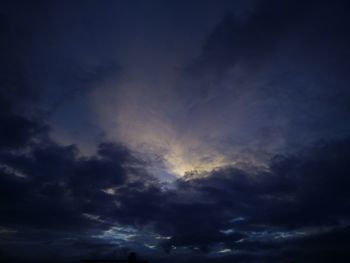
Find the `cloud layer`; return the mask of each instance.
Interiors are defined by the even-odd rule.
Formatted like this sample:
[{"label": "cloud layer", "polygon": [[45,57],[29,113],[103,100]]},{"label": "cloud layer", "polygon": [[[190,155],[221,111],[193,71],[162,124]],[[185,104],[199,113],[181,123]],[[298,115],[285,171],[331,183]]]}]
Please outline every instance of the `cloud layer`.
[{"label": "cloud layer", "polygon": [[[338,1],[331,3],[324,1],[289,1],[282,3],[278,1],[261,1],[256,4],[254,9],[243,20],[234,14],[227,15],[213,28],[196,55],[188,56],[181,61],[175,59],[164,61],[157,48],[148,48],[145,53],[153,55],[148,61],[141,56],[137,61],[125,68],[125,73],[118,81],[114,80],[103,85],[102,89],[97,89],[94,95],[98,122],[105,129],[107,138],[121,140],[134,150],[163,158],[167,167],[167,172],[183,175],[186,171],[196,170],[203,171],[226,165],[239,165],[246,162],[264,165],[276,153],[290,153],[320,139],[346,136],[349,126],[340,120],[350,117],[346,106],[350,96],[347,87],[348,79],[344,70],[348,67],[346,46],[349,42],[348,26],[349,22],[344,11],[348,4]],[[170,53],[177,51],[169,48]],[[157,41],[156,37],[151,41]]]},{"label": "cloud layer", "polygon": [[290,262],[348,262],[350,185],[349,168],[350,145],[349,120],[349,19],[346,11],[349,5],[342,1],[256,1],[230,3],[223,1],[217,6],[209,3],[171,2],[171,9],[160,2],[154,2],[154,6],[137,2],[124,4],[107,1],[103,4],[59,3],[45,4],[39,1],[32,5],[18,2],[1,4],[0,23],[0,184],[0,260],[7,262],[35,262],[42,261],[75,262],[86,257],[106,258],[126,256],[127,251],[136,250],[153,262]]},{"label": "cloud layer", "polygon": [[[13,260],[18,257],[12,252],[19,251],[30,257],[29,244],[60,251],[59,255],[67,260],[66,247],[76,252],[76,257],[82,257],[101,242],[100,256],[113,250],[111,246],[136,248],[157,258],[152,251],[160,251],[159,255],[170,253],[170,257],[187,257],[189,251],[194,251],[191,257],[200,258],[207,254],[208,260],[224,260],[219,255],[224,254],[233,259],[244,258],[245,262],[290,258],[319,261],[325,255],[324,261],[334,253],[340,252],[342,259],[349,257],[345,249],[348,239],[349,212],[346,208],[350,201],[348,190],[350,183],[348,176],[349,170],[348,161],[350,140],[324,142],[313,146],[296,155],[274,157],[270,162],[268,170],[251,172],[231,167],[217,169],[203,178],[178,179],[172,188],[168,188],[146,172],[141,161],[136,160],[130,151],[121,146],[106,143],[99,146],[98,155],[90,158],[78,157],[76,147],[59,146],[55,142],[42,140],[30,142],[32,134],[25,125],[21,132],[28,132],[28,140],[14,151],[4,146],[1,151],[1,242],[4,246],[4,257]],[[52,256],[49,252],[44,258]],[[333,240],[331,245],[326,240]]]}]

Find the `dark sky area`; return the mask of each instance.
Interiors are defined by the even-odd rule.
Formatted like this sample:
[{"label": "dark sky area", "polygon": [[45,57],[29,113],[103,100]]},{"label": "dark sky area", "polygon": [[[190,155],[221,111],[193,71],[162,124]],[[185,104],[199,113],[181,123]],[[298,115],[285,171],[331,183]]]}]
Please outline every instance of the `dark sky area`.
[{"label": "dark sky area", "polygon": [[350,2],[338,0],[196,0],[31,1],[0,1],[0,262],[39,262],[72,263],[84,258],[125,258],[129,251],[135,251],[151,263],[258,263],[291,262],[326,263],[350,262]]}]

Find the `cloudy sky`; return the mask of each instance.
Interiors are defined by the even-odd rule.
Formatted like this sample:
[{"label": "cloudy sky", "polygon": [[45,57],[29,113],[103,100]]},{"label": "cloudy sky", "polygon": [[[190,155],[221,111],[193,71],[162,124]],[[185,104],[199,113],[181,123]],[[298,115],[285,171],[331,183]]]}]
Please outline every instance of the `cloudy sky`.
[{"label": "cloudy sky", "polygon": [[288,262],[350,262],[350,226],[350,33],[349,2],[340,0],[211,0],[39,1],[0,1],[0,262],[78,262],[82,258],[124,259],[131,250],[152,263],[173,262],[227,263]]}]

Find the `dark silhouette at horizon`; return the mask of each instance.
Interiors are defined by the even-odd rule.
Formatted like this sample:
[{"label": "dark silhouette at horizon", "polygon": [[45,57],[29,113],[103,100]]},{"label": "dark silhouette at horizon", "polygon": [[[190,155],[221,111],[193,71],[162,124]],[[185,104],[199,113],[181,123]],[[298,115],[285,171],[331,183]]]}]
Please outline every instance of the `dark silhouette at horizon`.
[{"label": "dark silhouette at horizon", "polygon": [[134,252],[130,252],[128,256],[128,259],[123,260],[121,259],[85,259],[81,260],[81,262],[86,263],[148,263],[148,261],[146,260],[142,260],[138,259],[137,254]]}]

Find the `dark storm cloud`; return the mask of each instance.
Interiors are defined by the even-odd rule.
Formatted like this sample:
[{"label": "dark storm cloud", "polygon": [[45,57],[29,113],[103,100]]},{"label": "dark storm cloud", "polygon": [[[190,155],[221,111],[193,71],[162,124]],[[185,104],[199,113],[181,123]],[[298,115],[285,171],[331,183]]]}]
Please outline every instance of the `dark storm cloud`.
[{"label": "dark storm cloud", "polygon": [[[348,160],[350,145],[350,140],[323,142],[309,148],[295,156],[276,156],[272,160],[268,171],[258,171],[253,174],[234,168],[223,168],[213,172],[206,177],[187,180],[179,179],[175,190],[166,190],[142,169],[142,162],[137,160],[126,148],[111,144],[101,144],[97,157],[85,158],[79,157],[77,148],[73,146],[64,147],[46,139],[42,142],[22,143],[31,150],[14,152],[3,148],[0,155],[1,165],[1,226],[18,231],[16,240],[33,240],[45,242],[55,239],[57,242],[69,236],[83,240],[87,239],[82,233],[95,235],[116,223],[141,229],[153,224],[155,233],[171,238],[158,244],[168,253],[175,248],[187,248],[204,253],[215,252],[214,247],[219,244],[236,252],[228,258],[253,261],[287,257],[290,253],[298,258],[311,258],[317,255],[316,247],[323,241],[316,236],[326,228],[330,235],[340,242],[339,246],[329,246],[327,251],[346,253],[342,248],[347,239],[338,238],[338,229],[348,224],[349,213],[345,207],[349,206],[350,198],[348,189],[350,185]],[[117,187],[115,195],[108,194],[100,190]],[[263,258],[255,253],[256,249],[266,254]],[[84,214],[98,216],[97,220],[93,220]],[[302,247],[306,245],[312,247],[307,253]],[[64,242],[56,248],[63,247],[68,244]],[[303,236],[297,236],[297,232],[304,232]],[[96,242],[90,239],[92,246]]]},{"label": "dark storm cloud", "polygon": [[[349,214],[346,208],[349,204],[350,198],[347,190],[350,184],[348,176],[349,169],[348,160],[350,142],[346,140],[321,144],[308,149],[303,153],[297,156],[276,157],[271,161],[270,171],[256,174],[250,174],[234,169],[222,169],[205,178],[179,182],[180,186],[176,193],[167,199],[168,193],[148,201],[143,210],[139,204],[124,205],[130,209],[137,207],[134,211],[124,210],[131,216],[130,220],[138,218],[136,212],[140,211],[140,218],[147,216],[149,220],[154,221],[163,235],[173,237],[163,242],[162,246],[166,251],[170,251],[172,247],[186,247],[207,253],[214,244],[221,243],[225,247],[237,251],[231,259],[238,258],[246,253],[250,256],[243,256],[244,260],[266,260],[275,258],[276,262],[281,259],[294,258],[303,259],[308,257],[309,262],[317,262],[321,254],[317,248],[330,236],[340,244],[326,246],[324,254],[330,254],[337,251],[348,257],[344,249],[348,241],[347,231],[342,230],[344,223],[347,229]],[[152,215],[141,213],[141,211],[148,211],[150,202],[158,202],[155,200],[163,200],[157,209],[152,209]],[[122,196],[120,202],[131,202]],[[314,249],[304,249],[305,244]],[[142,200],[142,193],[138,199],[136,194],[135,199]],[[338,234],[343,233],[343,237],[338,239]],[[322,229],[328,229],[324,234]],[[254,251],[260,251],[256,255]]]},{"label": "dark storm cloud", "polygon": [[[228,168],[219,170],[204,178],[195,179],[188,181],[179,180],[177,190],[162,191],[157,185],[145,186],[144,182],[128,184],[118,192],[118,207],[115,212],[115,218],[125,224],[133,224],[137,226],[145,226],[152,223],[160,235],[172,237],[162,243],[162,247],[169,252],[172,247],[185,247],[204,252],[209,252],[216,244],[221,243],[226,248],[237,250],[238,256],[243,251],[261,250],[273,257],[286,250],[301,250],[305,234],[305,240],[314,240],[316,248],[317,244],[316,239],[309,238],[328,227],[331,234],[344,224],[348,225],[349,214],[345,208],[349,203],[350,197],[347,190],[350,182],[347,176],[349,171],[348,160],[350,142],[347,140],[316,145],[297,156],[276,157],[271,161],[270,171],[251,174],[235,169]],[[303,232],[302,237],[298,236],[297,232]],[[298,240],[289,245],[290,240]]]},{"label": "dark storm cloud", "polygon": [[[215,75],[215,72],[222,72],[233,66],[242,59],[247,60],[251,63],[261,62],[262,59],[272,53],[281,46],[285,46],[285,52],[290,52],[287,45],[301,45],[302,49],[302,54],[307,56],[304,61],[313,62],[309,59],[313,59],[318,62],[316,54],[320,55],[323,59],[328,58],[324,63],[331,62],[341,64],[346,62],[344,57],[349,55],[346,48],[350,40],[349,35],[349,20],[346,15],[346,11],[349,7],[348,3],[341,1],[306,1],[258,1],[255,9],[248,17],[245,21],[241,21],[232,14],[227,15],[208,37],[202,51],[202,55],[196,60],[192,66],[194,70],[198,70],[207,68],[208,74]],[[323,54],[325,50],[329,54]],[[286,39],[291,42],[285,42]]]},{"label": "dark storm cloud", "polygon": [[33,138],[34,135],[44,128],[39,125],[39,124],[26,119],[21,116],[15,115],[0,114],[0,122],[2,126],[0,130],[0,140],[1,148],[14,147],[14,148],[24,146],[22,145],[26,143]]},{"label": "dark storm cloud", "polygon": [[[37,260],[55,257],[51,253],[59,255],[58,261],[66,260],[78,253],[78,260],[85,254],[91,253],[95,250],[101,254],[116,250],[114,244],[112,249],[112,244],[93,237],[118,222],[111,216],[116,209],[113,198],[101,190],[127,183],[127,165],[138,165],[124,147],[111,144],[104,144],[100,146],[100,154],[95,157],[85,159],[77,156],[78,151],[75,146],[63,147],[51,142],[35,143],[31,146],[29,152],[17,152],[2,151],[0,155],[0,211],[2,215],[0,220],[1,230],[1,236],[0,241],[4,250],[4,260],[8,257],[13,261],[23,259],[21,255],[16,255],[15,251],[21,251],[27,260]],[[77,246],[81,241],[91,245],[83,247]],[[133,175],[135,178],[138,169],[133,166]],[[32,250],[38,251],[33,255]]]},{"label": "dark storm cloud", "polygon": [[[68,4],[63,6],[48,5],[42,2],[28,3],[15,1],[1,3],[0,22],[0,54],[1,58],[0,69],[0,195],[1,258],[7,262],[14,262],[18,260],[42,260],[53,257],[62,262],[61,256],[74,255],[78,251],[86,251],[79,246],[75,246],[75,242],[86,242],[98,247],[102,241],[88,237],[109,227],[113,222],[105,222],[94,220],[94,214],[101,215],[100,209],[109,213],[114,207],[112,198],[101,190],[127,182],[127,170],[133,171],[133,177],[137,176],[138,167],[125,167],[138,165],[128,150],[121,146],[110,143],[101,144],[95,157],[85,159],[79,156],[79,151],[76,146],[63,146],[56,143],[51,139],[49,133],[53,129],[48,123],[47,113],[51,114],[73,97],[81,96],[96,83],[116,74],[120,69],[113,59],[97,57],[98,49],[105,53],[105,47],[96,47],[96,41],[89,41],[90,37],[84,34],[89,28],[92,35],[100,31],[97,25],[81,24],[84,14],[89,13],[89,7],[85,6],[86,13],[80,14],[74,12],[77,6]],[[93,56],[83,57],[89,59],[91,63],[82,63],[82,53],[88,54],[89,46]],[[60,12],[65,14],[67,21],[61,23],[55,17]],[[72,116],[72,109],[66,116]]]},{"label": "dark storm cloud", "polygon": [[[238,81],[232,78],[228,85],[232,85],[235,91],[227,95],[233,98],[240,95],[245,90],[250,88],[246,78],[256,79],[259,74],[264,74],[261,80],[267,82],[259,87],[260,97],[266,96],[267,101],[271,96],[273,100],[285,100],[284,93],[295,104],[301,104],[300,93],[310,102],[318,100],[323,104],[331,103],[340,107],[347,108],[350,96],[347,84],[349,80],[347,70],[349,66],[350,21],[345,11],[349,9],[349,4],[344,1],[273,1],[258,1],[255,10],[242,22],[233,15],[227,15],[214,29],[207,39],[201,51],[201,55],[192,62],[187,69],[191,77],[195,76],[195,83],[191,82],[191,89],[185,92],[195,93],[204,97],[211,93],[216,94],[217,86],[221,87],[228,77],[238,71],[241,75]],[[311,125],[323,125],[314,120]],[[286,112],[289,108],[283,108],[282,111]],[[246,82],[244,86],[240,84]],[[221,92],[226,92],[221,88]]]},{"label": "dark storm cloud", "polygon": [[[345,10],[349,9],[348,3],[341,1],[259,1],[253,12],[243,21],[238,20],[234,15],[229,15],[214,29],[203,46],[202,53],[185,70],[186,79],[183,85],[179,85],[179,92],[186,100],[188,106],[183,126],[195,127],[197,121],[201,127],[208,123],[212,124],[213,130],[205,133],[203,137],[222,132],[222,144],[220,148],[234,155],[236,148],[238,158],[248,152],[253,152],[253,158],[260,159],[269,158],[279,152],[292,152],[318,140],[346,137],[349,131],[349,123],[342,120],[350,118],[349,106],[350,96],[348,85],[350,79],[347,73],[349,66],[350,21]],[[196,136],[202,135],[200,130]],[[204,119],[204,124],[199,122]]]},{"label": "dark storm cloud", "polygon": [[[102,190],[124,184],[133,178],[141,176],[147,181],[147,174],[140,167],[142,163],[134,157],[129,150],[122,146],[112,143],[100,143],[95,157],[87,158],[79,157],[79,150],[75,145],[67,146],[59,145],[50,138],[49,134],[50,128],[45,119],[40,120],[35,112],[36,104],[32,102],[36,95],[36,90],[26,81],[18,82],[23,71],[19,70],[12,75],[2,71],[2,86],[0,94],[1,107],[0,116],[0,211],[1,215],[0,224],[0,241],[2,245],[1,258],[8,262],[18,262],[32,260],[45,260],[56,257],[58,262],[62,262],[77,254],[77,261],[84,254],[110,254],[116,248],[111,249],[111,244],[89,236],[98,235],[102,230],[107,229],[116,222],[111,216],[115,208],[114,199]],[[16,64],[15,68],[20,70],[20,64]],[[99,216],[105,217],[100,221]],[[87,244],[83,248],[81,243]]]},{"label": "dark storm cloud", "polygon": [[[66,56],[52,54],[50,37],[42,37],[40,29],[46,32],[47,28],[35,19],[37,14],[48,15],[45,5],[23,6],[30,15],[25,29],[22,23],[12,25],[10,15],[17,5],[10,5],[0,21],[1,46],[2,50],[0,104],[0,239],[2,249],[0,257],[9,261],[46,259],[54,257],[61,261],[84,256],[100,257],[113,255],[113,248],[124,249],[107,239],[102,239],[98,236],[116,226],[126,229],[131,227],[140,233],[151,226],[150,236],[159,236],[157,246],[168,254],[167,261],[198,262],[280,262],[287,259],[294,259],[301,262],[349,261],[349,229],[350,180],[349,175],[350,140],[347,135],[342,139],[325,140],[294,153],[274,156],[264,170],[254,167],[244,170],[228,166],[216,169],[202,177],[190,176],[178,179],[172,187],[161,183],[146,171],[146,164],[123,145],[112,143],[99,144],[97,153],[90,157],[81,157],[77,145],[63,146],[49,137],[50,126],[34,114],[38,90],[55,79],[69,90],[59,91],[63,97],[115,73],[119,68],[114,62],[98,63],[87,70],[74,60],[74,67],[68,57],[80,49],[75,45],[65,53],[66,47],[72,47],[59,37],[53,38]],[[348,65],[346,48],[349,43],[347,10],[348,4],[336,1],[328,6],[328,1],[291,2],[261,1],[261,6],[245,21],[237,21],[232,17],[226,18],[210,36],[201,56],[192,67],[200,73],[208,72],[216,78],[244,58],[257,65],[286,39],[292,39],[302,47],[299,56],[306,55],[302,61],[314,59],[311,64],[321,62],[337,70],[331,71],[331,80],[346,74],[344,68]],[[338,107],[345,108],[349,93],[344,87],[347,77],[343,77],[335,88],[337,94],[344,94],[341,98],[327,98]],[[79,44],[86,38],[73,34],[82,31],[78,23],[70,36]],[[34,59],[27,59],[27,42],[32,46],[45,43],[29,52]],[[34,65],[29,78],[23,65]],[[165,260],[161,251],[153,260]],[[39,50],[45,50],[49,56],[40,57]],[[40,74],[46,66],[49,77]],[[233,250],[226,256],[221,256],[224,250]],[[54,65],[48,62],[53,58],[59,61]],[[345,122],[344,114],[335,119]],[[58,26],[62,35],[66,26]],[[279,75],[276,81],[287,80]],[[122,245],[128,246],[128,241],[122,240]],[[18,31],[19,39],[12,39]],[[70,25],[72,15],[65,24]],[[314,122],[306,118],[305,123]],[[32,84],[39,82],[38,88]],[[183,249],[186,253],[176,252]]]},{"label": "dark storm cloud", "polygon": [[[83,4],[53,1],[49,3],[38,1],[29,3],[21,1],[3,1],[0,5],[1,9],[0,16],[1,59],[0,72],[1,96],[10,101],[14,107],[15,112],[25,112],[26,116],[33,115],[37,118],[44,118],[52,127],[54,133],[59,129],[74,133],[82,129],[91,131],[85,136],[94,141],[94,136],[101,131],[90,123],[89,110],[86,97],[96,84],[119,74],[121,68],[114,58],[108,53],[115,42],[113,33],[117,26],[115,21],[110,21],[113,16],[112,10],[103,5],[88,3]],[[13,125],[21,125],[19,120]],[[78,138],[84,138],[80,133]]]}]

